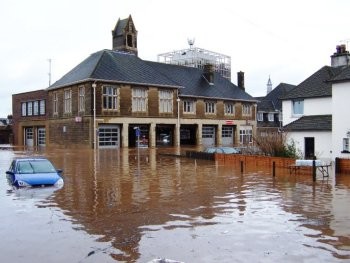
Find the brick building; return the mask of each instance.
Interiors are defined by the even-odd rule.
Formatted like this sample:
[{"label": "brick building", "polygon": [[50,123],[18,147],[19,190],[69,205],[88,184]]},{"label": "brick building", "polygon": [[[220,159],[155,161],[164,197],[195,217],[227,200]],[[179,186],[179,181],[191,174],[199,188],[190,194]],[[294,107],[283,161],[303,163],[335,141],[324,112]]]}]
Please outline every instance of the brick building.
[{"label": "brick building", "polygon": [[244,76],[241,71],[238,75],[239,82],[237,86],[214,71],[212,65],[207,65],[202,69],[145,61],[137,57],[137,32],[130,15],[127,19],[118,21],[112,33],[113,50],[101,50],[92,54],[47,89],[13,95],[13,106],[15,142],[21,145],[80,145],[104,147],[132,147],[137,145],[154,147],[164,145],[235,145],[251,143],[256,127],[256,100],[244,91]]}]

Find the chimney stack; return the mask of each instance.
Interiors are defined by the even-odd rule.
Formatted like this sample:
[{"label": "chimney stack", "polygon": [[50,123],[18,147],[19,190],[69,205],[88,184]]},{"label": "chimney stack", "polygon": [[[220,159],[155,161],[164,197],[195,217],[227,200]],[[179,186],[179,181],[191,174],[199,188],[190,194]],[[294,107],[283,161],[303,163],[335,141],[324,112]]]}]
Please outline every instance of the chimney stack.
[{"label": "chimney stack", "polygon": [[349,51],[346,50],[346,45],[344,44],[340,45],[337,45],[336,48],[336,52],[332,55],[331,56],[331,65],[332,67],[336,67],[349,66],[350,65],[349,60],[350,62],[350,55]]},{"label": "chimney stack", "polygon": [[204,66],[203,75],[207,81],[208,81],[210,85],[213,85],[214,83],[214,65],[212,64],[205,64]]},{"label": "chimney stack", "polygon": [[237,73],[237,84],[239,88],[245,91],[244,78],[244,72],[240,71],[238,72]]}]

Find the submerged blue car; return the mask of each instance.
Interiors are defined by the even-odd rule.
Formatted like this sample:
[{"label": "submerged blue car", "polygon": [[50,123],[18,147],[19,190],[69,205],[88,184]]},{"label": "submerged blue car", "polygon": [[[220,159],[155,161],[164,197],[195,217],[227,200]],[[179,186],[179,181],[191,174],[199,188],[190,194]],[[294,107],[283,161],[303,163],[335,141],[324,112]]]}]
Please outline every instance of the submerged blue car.
[{"label": "submerged blue car", "polygon": [[7,178],[10,184],[17,187],[24,187],[47,186],[55,186],[59,187],[63,185],[62,170],[57,170],[49,160],[43,157],[33,157],[29,158],[17,158],[13,160],[10,167],[8,171],[6,171]]}]

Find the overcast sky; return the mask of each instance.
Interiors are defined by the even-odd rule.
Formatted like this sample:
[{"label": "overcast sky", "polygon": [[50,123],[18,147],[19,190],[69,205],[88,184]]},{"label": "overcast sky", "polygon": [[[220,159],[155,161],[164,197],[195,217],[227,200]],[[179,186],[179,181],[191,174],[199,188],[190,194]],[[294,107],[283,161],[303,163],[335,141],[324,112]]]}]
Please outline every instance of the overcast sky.
[{"label": "overcast sky", "polygon": [[56,81],[91,54],[99,50],[112,48],[112,31],[118,19],[127,18],[131,13],[138,33],[138,43],[139,57],[145,60],[157,61],[157,54],[188,48],[187,38],[195,38],[195,46],[201,48],[231,56],[232,82],[236,84],[236,72],[241,71],[245,72],[245,81],[246,91],[253,96],[264,96],[266,92],[266,84],[270,75],[274,88],[281,82],[297,85],[324,65],[330,65],[330,57],[338,44],[350,44],[350,21],[349,16],[350,0],[247,0],[241,1],[227,0],[179,0],[173,1],[157,0],[1,0],[0,9],[0,87],[0,118],[12,113],[12,94],[47,88],[49,83],[49,59],[51,59],[51,83]]}]

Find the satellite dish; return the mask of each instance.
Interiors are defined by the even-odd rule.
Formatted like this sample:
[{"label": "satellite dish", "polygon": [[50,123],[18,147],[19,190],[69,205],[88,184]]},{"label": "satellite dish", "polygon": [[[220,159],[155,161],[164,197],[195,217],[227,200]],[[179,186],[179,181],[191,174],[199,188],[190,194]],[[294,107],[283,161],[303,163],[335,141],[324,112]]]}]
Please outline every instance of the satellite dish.
[{"label": "satellite dish", "polygon": [[190,47],[191,49],[194,44],[195,40],[193,37],[192,39],[190,38],[186,39],[188,40],[188,43]]}]

